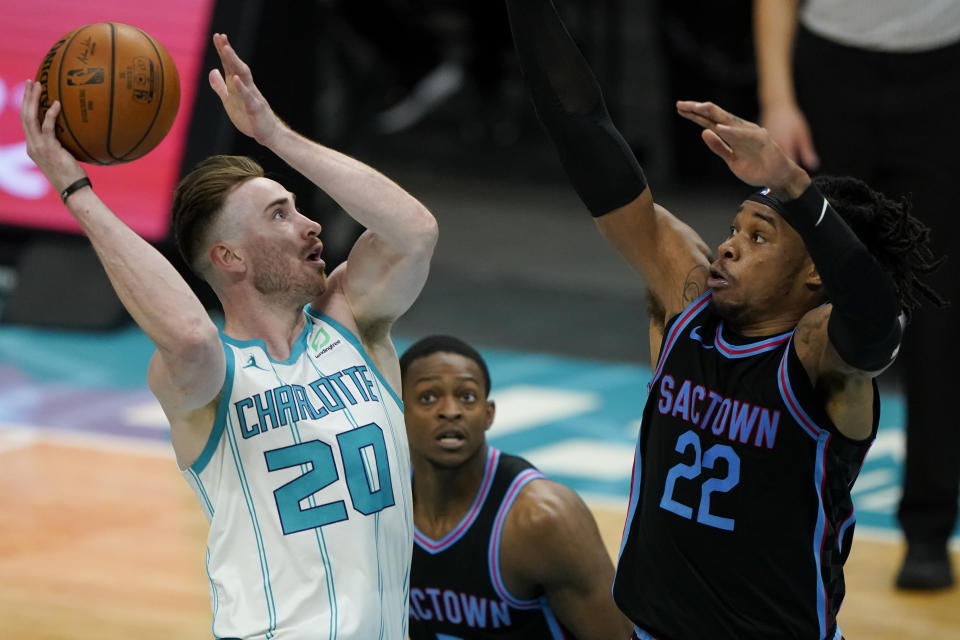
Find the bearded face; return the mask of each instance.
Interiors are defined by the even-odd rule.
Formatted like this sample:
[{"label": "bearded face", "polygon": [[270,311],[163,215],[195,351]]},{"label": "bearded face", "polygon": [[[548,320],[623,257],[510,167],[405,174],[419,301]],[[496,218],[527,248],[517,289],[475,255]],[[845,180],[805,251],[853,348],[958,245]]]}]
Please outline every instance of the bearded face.
[{"label": "bearded face", "polygon": [[326,274],[324,268],[303,260],[299,255],[281,251],[258,244],[248,249],[253,277],[253,285],[258,292],[267,296],[281,295],[299,300],[310,301],[320,296],[326,289]]}]

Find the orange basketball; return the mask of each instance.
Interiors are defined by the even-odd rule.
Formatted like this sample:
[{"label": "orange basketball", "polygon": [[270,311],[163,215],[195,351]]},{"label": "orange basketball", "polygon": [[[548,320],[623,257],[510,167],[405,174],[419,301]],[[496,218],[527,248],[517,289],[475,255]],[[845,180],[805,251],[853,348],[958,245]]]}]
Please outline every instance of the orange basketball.
[{"label": "orange basketball", "polygon": [[45,56],[35,79],[41,84],[40,110],[42,118],[53,101],[60,100],[62,108],[56,123],[56,135],[65,148],[82,162],[104,165],[128,162],[143,156],[159,144],[172,126],[178,109],[180,92],[177,69],[167,51],[149,35],[136,27],[116,22],[101,22],[80,27],[59,39]]}]

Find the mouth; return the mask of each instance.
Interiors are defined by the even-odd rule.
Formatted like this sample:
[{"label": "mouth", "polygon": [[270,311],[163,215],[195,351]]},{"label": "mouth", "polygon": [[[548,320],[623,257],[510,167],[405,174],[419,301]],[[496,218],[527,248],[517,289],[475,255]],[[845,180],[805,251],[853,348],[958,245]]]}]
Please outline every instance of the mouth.
[{"label": "mouth", "polygon": [[448,451],[454,451],[459,449],[465,445],[466,441],[465,435],[459,430],[449,428],[439,432],[435,437],[436,441],[441,448]]},{"label": "mouth", "polygon": [[715,264],[710,267],[707,283],[707,286],[712,289],[722,288],[730,286],[730,276]]},{"label": "mouth", "polygon": [[322,244],[318,243],[306,256],[305,260],[308,262],[316,265],[325,266],[325,262],[321,257],[323,246]]}]

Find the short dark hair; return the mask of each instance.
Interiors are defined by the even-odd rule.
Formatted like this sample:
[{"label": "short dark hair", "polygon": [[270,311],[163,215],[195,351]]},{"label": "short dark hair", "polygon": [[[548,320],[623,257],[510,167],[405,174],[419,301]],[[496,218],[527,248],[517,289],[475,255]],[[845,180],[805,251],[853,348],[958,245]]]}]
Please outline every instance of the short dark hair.
[{"label": "short dark hair", "polygon": [[484,359],[477,350],[458,338],[447,335],[430,335],[419,340],[405,350],[399,360],[402,378],[406,376],[407,370],[413,361],[440,352],[453,353],[461,355],[476,362],[484,376],[485,390],[485,395],[489,396],[491,385],[491,380],[488,368]]},{"label": "short dark hair", "polygon": [[172,214],[173,236],[178,250],[193,271],[198,272],[198,261],[207,233],[220,211],[229,192],[238,185],[251,179],[264,176],[264,169],[253,159],[244,156],[214,155],[202,161],[180,181],[175,192]]},{"label": "short dark hair", "polygon": [[946,257],[935,257],[930,245],[931,230],[912,214],[912,205],[908,198],[892,199],[856,178],[822,175],[812,179],[815,185],[893,279],[900,307],[908,319],[921,304],[921,297],[938,307],[947,306],[947,301],[919,278],[932,272],[942,264]]}]

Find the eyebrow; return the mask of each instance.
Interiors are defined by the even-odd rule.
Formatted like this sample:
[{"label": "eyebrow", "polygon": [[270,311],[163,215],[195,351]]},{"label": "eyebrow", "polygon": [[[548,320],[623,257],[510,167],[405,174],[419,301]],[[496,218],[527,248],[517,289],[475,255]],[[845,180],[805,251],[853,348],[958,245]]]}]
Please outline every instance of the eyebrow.
[{"label": "eyebrow", "polygon": [[[443,375],[437,374],[431,375],[425,375],[418,378],[414,383],[414,384],[441,379]],[[470,381],[479,384],[479,381],[473,376],[469,374],[455,376],[458,381]]]},{"label": "eyebrow", "polygon": [[264,209],[265,212],[276,206],[281,206],[287,204],[288,201],[292,202],[294,207],[296,207],[296,196],[292,193],[288,193],[287,196],[282,197],[276,199],[268,204]]},{"label": "eyebrow", "polygon": [[752,215],[768,223],[772,227],[776,228],[777,226],[773,217],[756,211],[753,211]]}]

